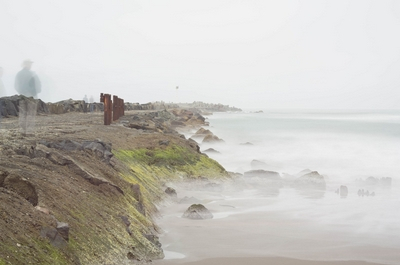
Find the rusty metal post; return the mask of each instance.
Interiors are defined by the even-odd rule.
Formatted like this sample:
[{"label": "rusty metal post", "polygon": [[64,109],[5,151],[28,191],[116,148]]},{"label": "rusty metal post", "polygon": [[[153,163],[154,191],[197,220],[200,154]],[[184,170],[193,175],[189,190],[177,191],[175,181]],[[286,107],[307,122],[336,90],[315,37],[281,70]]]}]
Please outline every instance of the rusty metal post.
[{"label": "rusty metal post", "polygon": [[100,96],[100,102],[104,102],[104,125],[110,125],[112,121],[116,121],[117,120],[122,116],[124,115],[124,100],[119,98],[118,97],[118,96],[113,95],[113,100],[111,100],[111,95],[109,94],[105,94],[101,93]]},{"label": "rusty metal post", "polygon": [[118,101],[118,97],[114,95],[113,97],[113,101],[114,103],[112,109],[112,120],[115,121],[118,119],[117,114],[118,116],[117,111]]},{"label": "rusty metal post", "polygon": [[106,126],[107,125],[110,125],[112,121],[112,110],[113,102],[111,98],[111,95],[109,94],[107,94],[108,104],[107,122]]},{"label": "rusty metal post", "polygon": [[118,120],[121,116],[121,100],[118,96],[117,99],[117,103],[118,101],[116,109],[117,114],[117,118]]},{"label": "rusty metal post", "polygon": [[118,98],[118,103],[119,101],[118,106],[118,117],[119,119],[122,115],[122,99],[120,98]]},{"label": "rusty metal post", "polygon": [[109,94],[105,94],[101,93],[100,97],[100,101],[104,103],[104,125],[110,125],[112,120],[111,121],[112,115],[112,104],[111,95]]},{"label": "rusty metal post", "polygon": [[123,99],[120,98],[119,101],[119,107],[120,105],[119,112],[119,117],[121,117],[125,114],[123,114],[124,110],[124,106]]}]

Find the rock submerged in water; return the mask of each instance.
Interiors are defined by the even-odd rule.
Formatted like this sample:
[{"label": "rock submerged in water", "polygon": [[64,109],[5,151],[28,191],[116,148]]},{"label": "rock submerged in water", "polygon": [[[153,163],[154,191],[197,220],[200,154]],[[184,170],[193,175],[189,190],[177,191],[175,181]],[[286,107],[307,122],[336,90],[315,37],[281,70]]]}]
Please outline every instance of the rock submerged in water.
[{"label": "rock submerged in water", "polygon": [[246,178],[250,178],[257,177],[263,179],[274,181],[282,181],[282,178],[281,178],[279,173],[274,171],[270,171],[259,169],[257,170],[252,170],[244,172],[244,177]]},{"label": "rock submerged in water", "polygon": [[169,195],[170,197],[177,198],[177,194],[176,190],[170,187],[168,187],[165,189],[165,193]]},{"label": "rock submerged in water", "polygon": [[220,152],[212,148],[209,148],[203,151],[205,153],[220,154]]},{"label": "rock submerged in water", "polygon": [[348,190],[347,186],[341,185],[339,189],[339,193],[341,198],[346,198],[348,195]]},{"label": "rock submerged in water", "polygon": [[295,186],[299,188],[305,188],[321,190],[325,190],[326,188],[326,183],[324,177],[321,175],[316,171],[312,171],[312,172],[305,174],[298,178],[294,181]]},{"label": "rock submerged in water", "polygon": [[213,217],[212,213],[203,205],[201,204],[192,204],[185,212],[182,217],[185,218],[197,220],[208,219],[212,219]]},{"label": "rock submerged in water", "polygon": [[224,142],[224,141],[215,135],[206,135],[203,140],[202,143],[215,143]]},{"label": "rock submerged in water", "polygon": [[179,203],[182,204],[197,204],[201,201],[200,200],[194,197],[193,196],[189,198],[189,197],[186,196],[180,200]]}]

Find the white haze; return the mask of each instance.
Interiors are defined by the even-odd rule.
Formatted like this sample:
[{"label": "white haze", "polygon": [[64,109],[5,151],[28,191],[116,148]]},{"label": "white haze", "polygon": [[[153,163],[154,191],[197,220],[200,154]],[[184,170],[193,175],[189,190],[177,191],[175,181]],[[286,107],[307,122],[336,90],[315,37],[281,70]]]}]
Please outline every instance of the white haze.
[{"label": "white haze", "polygon": [[233,105],[239,107],[269,108],[360,109],[397,109],[400,102],[400,34],[400,1],[272,1],[256,0],[252,1],[226,0],[213,1],[155,0],[146,1],[122,0],[117,1],[91,0],[54,1],[48,0],[0,0],[0,65],[6,71],[3,79],[8,96],[16,93],[13,89],[13,80],[23,60],[28,58],[34,61],[33,70],[38,73],[43,83],[43,92],[38,96],[47,101],[56,101],[68,98],[81,99],[86,94],[98,98],[99,93],[104,92],[118,95],[128,101],[144,103],[151,101],[182,102],[201,101]]},{"label": "white haze", "polygon": [[[385,264],[399,264],[400,256],[400,214],[398,207],[400,200],[400,165],[398,161],[400,154],[400,111],[278,111],[264,110],[264,113],[218,113],[208,116],[210,127],[204,127],[223,139],[224,143],[199,143],[202,152],[210,148],[217,150],[220,154],[206,152],[210,157],[215,159],[229,171],[242,173],[252,169],[251,161],[255,159],[265,163],[261,168],[278,172],[286,180],[295,178],[298,172],[307,168],[324,175],[327,184],[326,191],[315,196],[312,192],[294,188],[288,181],[279,191],[270,187],[271,183],[260,180],[239,179],[239,189],[230,189],[227,184],[222,192],[183,190],[178,189],[179,196],[193,196],[201,200],[214,215],[214,219],[195,222],[180,217],[187,205],[176,205],[163,210],[164,217],[160,224],[167,231],[161,238],[162,244],[166,243],[167,257],[171,259],[217,257],[252,257],[273,256],[315,260],[360,260]],[[376,178],[389,177],[393,179],[391,188],[370,185],[364,186],[356,181],[359,177],[364,180],[371,176]],[[347,185],[349,194],[345,199],[334,193],[341,185]],[[357,193],[361,187],[377,195],[359,197]],[[185,132],[186,137],[192,136],[194,132]],[[282,173],[290,173],[294,178],[289,178]]]},{"label": "white haze", "polygon": [[[303,111],[289,112],[279,112],[267,111],[263,113],[249,113],[215,114],[208,117],[211,125],[210,130],[226,142],[219,144],[200,144],[203,151],[210,147],[218,150],[222,154],[209,154],[230,171],[242,173],[251,169],[250,164],[252,160],[258,160],[268,164],[266,169],[294,175],[302,170],[307,169],[315,170],[336,182],[342,181],[341,185],[352,183],[356,178],[373,176],[378,178],[389,177],[400,180],[396,172],[400,171],[398,160],[400,156],[400,141],[398,137],[400,130],[400,116],[398,112],[376,112],[372,113],[336,112],[307,112]],[[249,142],[253,145],[243,145]]]}]

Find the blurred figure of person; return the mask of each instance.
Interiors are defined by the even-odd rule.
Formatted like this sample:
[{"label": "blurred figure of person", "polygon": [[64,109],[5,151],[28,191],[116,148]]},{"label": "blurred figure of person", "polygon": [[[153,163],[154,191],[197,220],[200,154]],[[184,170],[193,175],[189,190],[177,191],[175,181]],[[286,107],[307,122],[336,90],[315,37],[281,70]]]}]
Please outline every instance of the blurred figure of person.
[{"label": "blurred figure of person", "polygon": [[[0,98],[2,97],[6,96],[5,95],[5,89],[4,85],[2,81],[3,72],[3,68],[1,66],[0,69]],[[3,110],[3,101],[0,99],[0,123],[1,123],[2,115],[6,112],[4,111]],[[0,125],[1,127],[1,124]]]},{"label": "blurred figure of person", "polygon": [[91,95],[89,99],[89,105],[90,113],[92,113],[94,109],[94,105],[93,102],[94,104],[94,99],[92,95]]},{"label": "blurred figure of person", "polygon": [[88,99],[86,93],[83,99],[84,103],[83,108],[83,112],[86,113],[87,111],[87,107]]},{"label": "blurred figure of person", "polygon": [[15,90],[20,94],[26,97],[19,101],[19,121],[21,133],[24,135],[34,133],[35,119],[36,114],[37,110],[37,101],[36,103],[37,94],[41,92],[41,85],[40,81],[38,77],[31,69],[33,62],[30,60],[25,60],[22,64],[23,69],[18,72],[15,79]]}]

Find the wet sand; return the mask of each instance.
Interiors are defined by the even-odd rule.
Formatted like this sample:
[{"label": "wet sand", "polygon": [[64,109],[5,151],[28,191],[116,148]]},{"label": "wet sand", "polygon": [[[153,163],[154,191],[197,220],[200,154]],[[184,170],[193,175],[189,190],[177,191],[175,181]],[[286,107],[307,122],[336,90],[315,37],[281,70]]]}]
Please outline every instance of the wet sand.
[{"label": "wet sand", "polygon": [[377,263],[371,263],[360,261],[318,261],[302,260],[286,258],[274,257],[238,257],[232,258],[226,257],[217,258],[207,259],[191,262],[179,262],[178,260],[168,261],[163,262],[162,264],[170,265],[174,264],[191,265],[381,265]]},{"label": "wet sand", "polygon": [[[226,191],[222,193],[206,191],[189,191],[176,187],[179,198],[186,196],[196,198],[214,214],[214,218],[207,220],[191,220],[180,217],[190,204],[168,203],[160,208],[162,216],[157,222],[164,231],[160,238],[166,256],[164,260],[154,261],[153,264],[167,265],[174,264],[228,264],[232,265],[239,264],[250,265],[254,264],[299,265],[305,264],[312,265],[340,265],[397,264],[400,259],[400,240],[398,235],[390,236],[390,231],[373,231],[374,222],[362,222],[366,219],[364,209],[356,205],[360,203],[356,198],[351,198],[347,201],[341,200],[333,193],[327,193],[324,198],[315,200],[305,199],[292,190],[282,190],[278,196],[266,196],[263,190]],[[326,208],[338,209],[339,213],[342,209],[351,208],[350,212],[346,214],[335,214],[336,210],[326,212]]]}]

